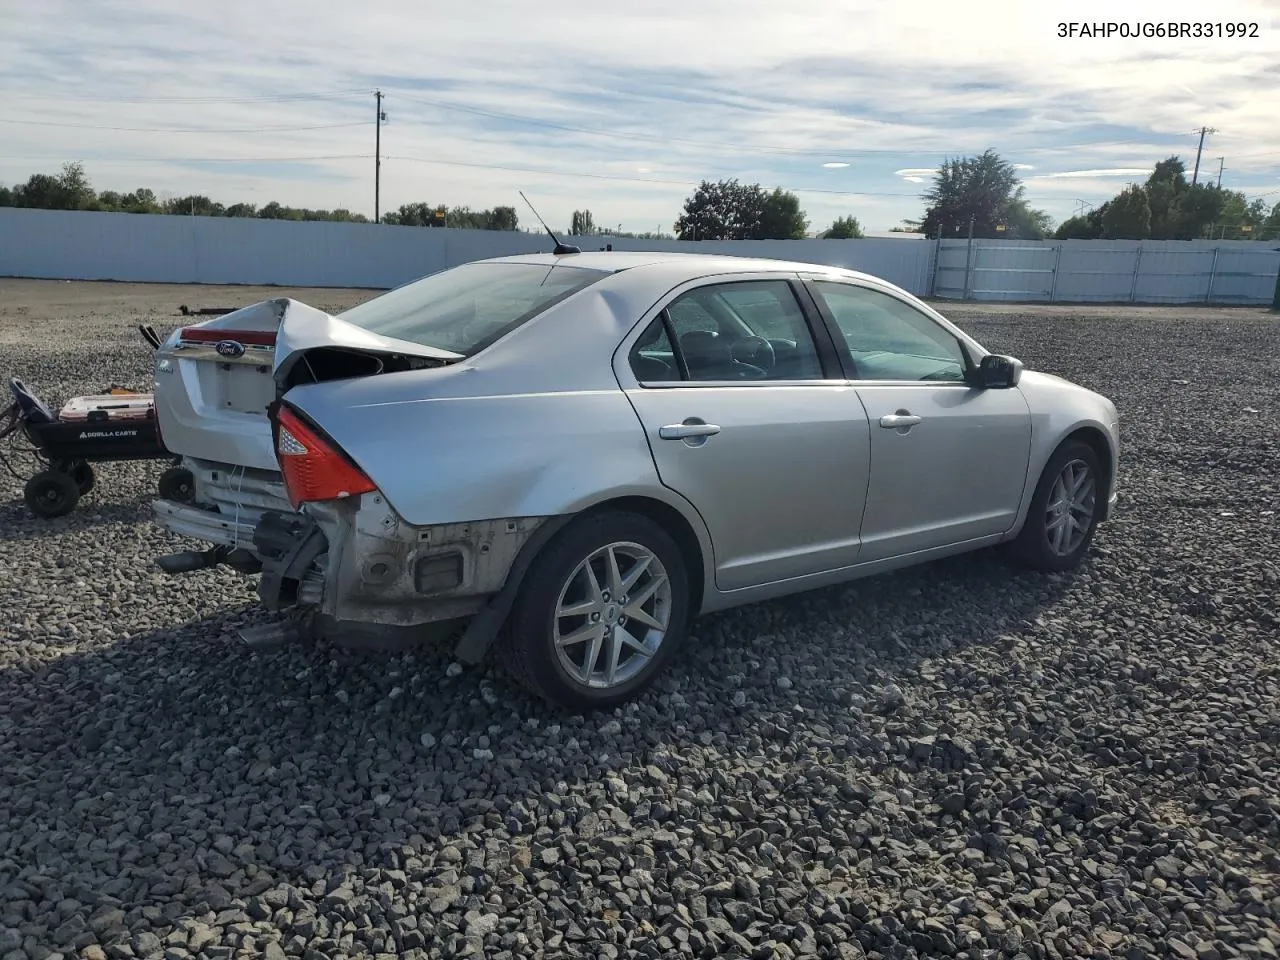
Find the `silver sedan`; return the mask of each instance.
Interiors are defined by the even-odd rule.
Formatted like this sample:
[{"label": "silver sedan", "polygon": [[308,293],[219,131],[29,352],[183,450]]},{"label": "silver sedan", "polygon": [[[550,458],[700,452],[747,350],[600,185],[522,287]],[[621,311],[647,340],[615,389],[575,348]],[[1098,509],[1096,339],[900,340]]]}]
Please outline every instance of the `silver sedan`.
[{"label": "silver sedan", "polygon": [[[519,256],[470,263],[423,278],[333,316],[289,300],[255,311],[249,346],[237,341],[236,315],[186,329],[162,349],[156,394],[161,427],[170,450],[251,451],[255,429],[277,462],[202,464],[215,478],[249,470],[267,489],[275,476],[289,501],[278,510],[230,501],[228,480],[218,503],[157,504],[157,515],[236,530],[241,567],[262,573],[258,592],[267,608],[303,613],[308,624],[348,643],[386,645],[452,630],[459,659],[477,663],[491,648],[530,691],[574,710],[612,707],[638,695],[676,654],[695,616],[996,545],[1035,570],[1064,571],[1077,565],[1114,505],[1119,443],[1117,409],[1101,395],[988,351],[924,302],[872,276],[811,264],[688,254],[602,252]],[[218,397],[220,370],[242,378],[228,396],[275,398],[269,407],[199,411],[200,398]]]}]

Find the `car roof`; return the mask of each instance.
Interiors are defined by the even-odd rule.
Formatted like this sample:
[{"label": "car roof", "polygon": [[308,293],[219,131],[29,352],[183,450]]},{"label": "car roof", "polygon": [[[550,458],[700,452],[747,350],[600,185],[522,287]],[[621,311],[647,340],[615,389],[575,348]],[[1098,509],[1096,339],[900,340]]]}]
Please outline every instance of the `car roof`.
[{"label": "car roof", "polygon": [[492,258],[484,261],[494,263],[523,263],[550,266],[554,264],[606,271],[613,273],[647,267],[664,267],[664,274],[683,273],[686,279],[715,274],[778,271],[833,273],[846,277],[881,283],[886,282],[881,278],[832,265],[761,257],[745,257],[722,254],[655,251],[592,251],[573,254],[538,253]]}]

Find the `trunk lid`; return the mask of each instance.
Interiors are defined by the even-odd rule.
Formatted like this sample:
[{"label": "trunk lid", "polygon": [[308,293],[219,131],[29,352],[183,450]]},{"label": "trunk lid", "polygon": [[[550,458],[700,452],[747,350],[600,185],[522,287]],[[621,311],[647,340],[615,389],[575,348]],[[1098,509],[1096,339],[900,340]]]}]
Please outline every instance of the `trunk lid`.
[{"label": "trunk lid", "polygon": [[295,385],[442,365],[460,358],[454,353],[373,334],[290,297],[263,301],[177,330],[157,352],[155,395],[157,420],[168,451],[237,467],[278,470],[267,409]]}]

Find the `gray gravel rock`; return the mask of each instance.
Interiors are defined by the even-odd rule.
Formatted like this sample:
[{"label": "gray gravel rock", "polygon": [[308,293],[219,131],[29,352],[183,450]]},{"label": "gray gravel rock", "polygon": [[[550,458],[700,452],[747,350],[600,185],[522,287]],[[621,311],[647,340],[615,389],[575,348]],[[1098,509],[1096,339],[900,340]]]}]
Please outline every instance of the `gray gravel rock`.
[{"label": "gray gravel rock", "polygon": [[[153,571],[152,557],[179,547],[149,524],[147,504],[162,464],[101,465],[96,489],[69,518],[39,522],[26,512],[18,480],[0,476],[0,853],[0,958],[522,956],[863,958],[1275,957],[1280,943],[1280,650],[1277,646],[1280,323],[1258,311],[987,308],[968,305],[949,312],[991,347],[1110,394],[1124,418],[1120,510],[1080,572],[1056,577],[1024,574],[984,554],[709,617],[650,695],[605,717],[559,716],[526,697],[493,667],[463,670],[441,649],[361,656],[319,645],[252,654],[236,646],[236,630],[261,620],[250,581],[224,570],[173,580]],[[115,383],[146,384],[150,356],[133,325],[149,320],[166,332],[179,301],[163,289],[95,288],[128,308],[71,307],[77,285],[47,285],[47,302],[0,281],[0,355],[50,402]],[[303,295],[323,307],[352,294]]]}]

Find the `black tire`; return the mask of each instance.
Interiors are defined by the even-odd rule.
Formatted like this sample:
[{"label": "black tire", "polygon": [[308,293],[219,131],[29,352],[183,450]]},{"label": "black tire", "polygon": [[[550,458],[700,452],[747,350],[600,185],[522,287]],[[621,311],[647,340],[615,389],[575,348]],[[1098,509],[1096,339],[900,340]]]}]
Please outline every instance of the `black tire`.
[{"label": "black tire", "polygon": [[[689,622],[690,587],[686,560],[673,538],[657,523],[643,515],[610,510],[578,519],[561,531],[541,550],[521,587],[495,648],[501,663],[528,690],[558,708],[576,712],[610,709],[635,698],[653,682],[684,640]],[[576,578],[578,569],[594,554],[615,544],[620,555],[619,570],[629,551],[646,550],[664,569],[667,588],[655,597],[667,614],[665,631],[650,658],[635,660],[635,666],[626,666],[619,655],[620,669],[636,671],[626,680],[607,687],[592,687],[572,675],[556,650],[555,629],[564,618],[554,616],[561,597]],[[623,612],[620,605],[605,602],[602,625]],[[607,657],[608,640],[602,641],[601,658]],[[637,655],[628,648],[627,658]],[[587,615],[580,626],[587,627]]]},{"label": "black tire", "polygon": [[78,460],[73,462],[66,471],[77,485],[81,497],[85,496],[94,488],[96,479],[95,471],[87,461]]},{"label": "black tire", "polygon": [[183,503],[190,503],[194,496],[194,477],[191,471],[181,467],[172,467],[165,470],[161,475],[158,482],[158,492],[162,499],[172,500]]},{"label": "black tire", "polygon": [[[1098,456],[1088,444],[1078,441],[1067,441],[1061,445],[1048,462],[1039,480],[1022,529],[1010,546],[1010,555],[1021,566],[1044,572],[1060,572],[1073,569],[1080,564],[1092,543],[1106,491],[1103,485],[1103,476]],[[1050,525],[1050,497],[1059,478],[1069,464],[1083,464],[1088,470],[1093,489],[1092,506],[1083,536],[1076,544],[1063,543],[1066,552],[1056,549],[1051,540]]]},{"label": "black tire", "polygon": [[46,519],[50,519],[66,515],[74,509],[80,497],[79,488],[72,476],[61,471],[51,469],[38,473],[27,482],[24,489],[24,499],[28,506],[36,515]]}]

